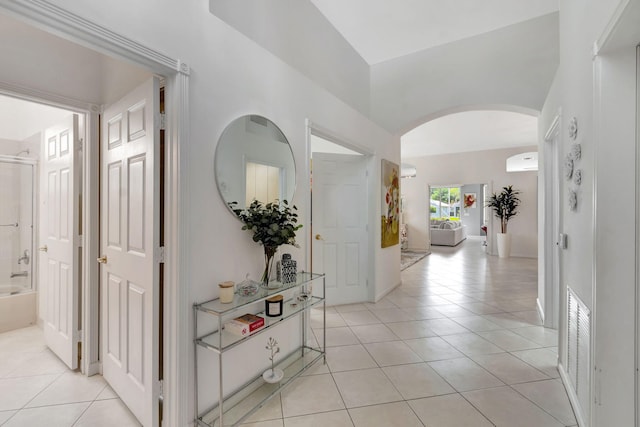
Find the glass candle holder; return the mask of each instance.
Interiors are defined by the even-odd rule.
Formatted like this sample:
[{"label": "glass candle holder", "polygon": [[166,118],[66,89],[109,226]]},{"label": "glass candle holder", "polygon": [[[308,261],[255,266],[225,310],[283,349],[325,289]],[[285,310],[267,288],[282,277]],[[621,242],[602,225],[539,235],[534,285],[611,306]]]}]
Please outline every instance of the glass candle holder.
[{"label": "glass candle holder", "polygon": [[229,303],[233,302],[234,296],[234,287],[235,283],[232,281],[226,281],[219,284],[219,298],[221,303]]},{"label": "glass candle holder", "polygon": [[276,295],[265,300],[265,314],[270,317],[280,317],[283,313],[283,301],[284,297],[281,295]]}]

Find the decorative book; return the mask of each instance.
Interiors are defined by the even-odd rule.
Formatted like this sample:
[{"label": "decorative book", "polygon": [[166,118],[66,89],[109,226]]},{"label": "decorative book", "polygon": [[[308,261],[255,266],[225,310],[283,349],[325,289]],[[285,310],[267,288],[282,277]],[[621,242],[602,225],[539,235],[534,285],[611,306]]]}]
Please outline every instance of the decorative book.
[{"label": "decorative book", "polygon": [[233,334],[240,336],[247,336],[261,329],[265,326],[265,318],[252,314],[246,314],[225,323],[224,328],[227,331]]}]

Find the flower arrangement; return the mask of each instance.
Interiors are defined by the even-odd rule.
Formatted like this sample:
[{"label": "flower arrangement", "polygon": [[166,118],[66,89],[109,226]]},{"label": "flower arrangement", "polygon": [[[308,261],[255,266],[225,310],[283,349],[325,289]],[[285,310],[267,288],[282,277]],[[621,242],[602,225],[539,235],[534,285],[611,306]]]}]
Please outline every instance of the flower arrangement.
[{"label": "flower arrangement", "polygon": [[513,189],[511,185],[502,188],[504,189],[499,194],[493,193],[486,203],[486,206],[492,208],[496,217],[501,219],[501,233],[507,233],[507,224],[510,219],[518,213],[517,209],[521,201],[517,196],[521,192]]},{"label": "flower arrangement", "polygon": [[274,257],[279,246],[289,244],[298,247],[295,240],[297,230],[301,228],[302,224],[297,224],[298,220],[297,208],[294,204],[291,208],[286,200],[276,201],[265,204],[255,199],[248,208],[243,209],[237,208],[238,202],[230,202],[229,205],[233,211],[244,224],[242,229],[253,233],[252,240],[264,246],[265,268],[261,280],[263,284],[268,284],[272,269]]}]

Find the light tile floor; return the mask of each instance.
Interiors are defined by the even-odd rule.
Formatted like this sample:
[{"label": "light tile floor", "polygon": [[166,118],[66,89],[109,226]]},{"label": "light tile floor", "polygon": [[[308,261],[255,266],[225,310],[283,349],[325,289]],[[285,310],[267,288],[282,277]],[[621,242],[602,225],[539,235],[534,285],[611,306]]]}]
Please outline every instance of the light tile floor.
[{"label": "light tile floor", "polygon": [[[521,426],[549,427],[573,426],[577,424],[556,367],[557,351],[557,331],[543,328],[536,311],[537,260],[519,258],[501,259],[486,255],[480,241],[467,240],[456,248],[434,247],[432,254],[401,273],[403,284],[376,304],[353,304],[327,308],[327,366],[318,365],[307,375],[300,378],[271,403],[254,415],[245,427],[348,426],[352,427],[415,426],[442,427]],[[316,311],[312,314],[312,327],[321,325],[321,314]],[[315,329],[317,340],[322,340],[321,329]]]},{"label": "light tile floor", "polygon": [[42,332],[38,327],[33,326],[0,334],[0,425],[8,427],[70,427],[91,426],[89,427],[136,426],[140,425],[119,398],[99,375],[88,377],[70,370],[46,347]]},{"label": "light tile floor", "polygon": [[[327,366],[318,364],[253,416],[245,427],[311,427],[315,426],[352,427],[418,426],[439,427],[524,426],[548,427],[577,425],[556,367],[557,351],[557,332],[542,327],[535,309],[537,283],[536,260],[519,258],[501,259],[486,255],[479,241],[467,240],[455,248],[434,247],[431,255],[402,272],[402,285],[377,303],[353,304],[327,308]],[[138,426],[136,420],[99,375],[88,378],[67,369],[46,347],[40,329],[32,327],[0,334],[0,426],[93,426]],[[318,326],[321,318],[317,311],[312,316],[312,325]],[[319,330],[316,339],[322,340]]]}]

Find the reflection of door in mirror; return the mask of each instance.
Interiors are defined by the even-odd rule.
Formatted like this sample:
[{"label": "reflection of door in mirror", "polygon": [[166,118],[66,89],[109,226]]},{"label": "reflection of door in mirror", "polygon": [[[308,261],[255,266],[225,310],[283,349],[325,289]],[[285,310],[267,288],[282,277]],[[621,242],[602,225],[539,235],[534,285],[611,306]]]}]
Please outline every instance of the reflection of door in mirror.
[{"label": "reflection of door in mirror", "polygon": [[281,199],[280,195],[282,194],[281,183],[281,175],[284,169],[277,167],[255,162],[246,161],[246,206],[249,206],[253,200],[258,200],[264,203],[269,203]]}]

